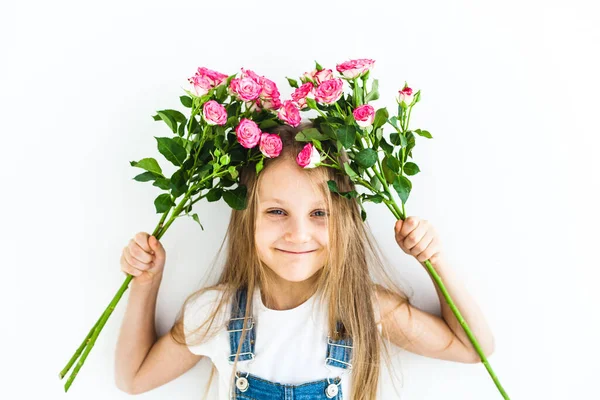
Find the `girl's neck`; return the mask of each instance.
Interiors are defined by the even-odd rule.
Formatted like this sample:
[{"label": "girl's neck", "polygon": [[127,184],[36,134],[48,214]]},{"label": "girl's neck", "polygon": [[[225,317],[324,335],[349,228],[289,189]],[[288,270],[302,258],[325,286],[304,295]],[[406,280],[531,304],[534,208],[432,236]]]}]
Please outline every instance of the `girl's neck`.
[{"label": "girl's neck", "polygon": [[270,285],[268,294],[261,290],[261,296],[263,303],[267,308],[275,310],[287,310],[295,308],[302,304],[307,300],[315,293],[318,274],[302,282],[292,282],[284,280],[275,276]]}]

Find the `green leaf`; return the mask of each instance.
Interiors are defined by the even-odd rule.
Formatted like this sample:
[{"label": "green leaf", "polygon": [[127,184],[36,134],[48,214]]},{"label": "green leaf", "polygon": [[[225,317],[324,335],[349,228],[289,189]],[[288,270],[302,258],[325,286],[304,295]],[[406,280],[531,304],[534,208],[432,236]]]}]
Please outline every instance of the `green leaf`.
[{"label": "green leaf", "polygon": [[373,124],[373,129],[377,129],[385,124],[389,116],[389,114],[387,108],[381,108],[376,111],[376,112]]},{"label": "green leaf", "polygon": [[162,171],[157,161],[153,158],[145,158],[137,162],[135,161],[130,161],[130,165],[132,166],[141,168],[159,175],[163,177]]},{"label": "green leaf", "polygon": [[333,180],[328,180],[327,184],[331,192],[335,193],[339,193],[339,188],[338,190],[337,183]]},{"label": "green leaf", "polygon": [[263,130],[269,129],[270,128],[275,127],[280,125],[276,120],[272,119],[268,119],[262,121],[258,124],[260,129]]},{"label": "green leaf", "polygon": [[336,134],[334,128],[329,124],[321,124],[320,127],[321,130],[326,137],[327,135],[327,138],[333,140],[337,140]]},{"label": "green leaf", "polygon": [[420,91],[421,90],[417,91],[413,99],[413,106],[420,101]]},{"label": "green leaf", "polygon": [[425,130],[418,129],[414,131],[414,132],[423,137],[430,138],[432,138],[432,136],[429,132]]},{"label": "green leaf", "polygon": [[390,118],[389,121],[395,128],[399,129],[398,122],[398,120],[396,116],[394,116]]},{"label": "green leaf", "polygon": [[376,100],[379,98],[378,85],[378,80],[374,78],[372,85],[371,90],[367,95],[365,99],[365,104],[371,101]]},{"label": "green leaf", "polygon": [[382,186],[381,182],[378,178],[377,175],[374,175],[370,180],[370,185],[376,190],[381,190]]},{"label": "green leaf", "polygon": [[142,182],[154,181],[157,177],[153,172],[147,171],[143,173],[136,176],[137,177],[132,178],[137,181]]},{"label": "green leaf", "polygon": [[323,70],[323,68],[315,59],[315,67],[318,71]]},{"label": "green leaf", "polygon": [[193,103],[192,99],[188,96],[180,96],[180,100],[183,106],[187,108],[191,108]]},{"label": "green leaf", "polygon": [[369,168],[374,165],[377,161],[377,152],[370,148],[369,148],[361,150],[358,154],[357,153],[356,160],[359,164],[361,166],[365,168]]},{"label": "green leaf", "polygon": [[315,100],[311,98],[306,98],[306,103],[309,107],[309,108],[317,110],[317,104]]},{"label": "green leaf", "polygon": [[393,146],[392,146],[382,137],[379,143],[380,146],[384,151],[386,155],[391,155],[391,154],[393,151]]},{"label": "green leaf", "polygon": [[177,131],[177,124],[176,120],[169,115],[164,113],[160,111],[158,111],[156,116],[153,116],[154,120],[163,120],[169,127],[172,131],[174,133],[178,132]]},{"label": "green leaf", "polygon": [[221,103],[225,101],[228,95],[227,91],[228,85],[220,84],[216,89],[215,96],[219,103]]},{"label": "green leaf", "polygon": [[388,165],[388,159],[394,156],[387,156],[383,158],[382,167],[382,171],[386,180],[387,184],[391,184],[395,181],[396,174]]},{"label": "green leaf", "polygon": [[343,197],[350,199],[351,198],[356,198],[358,195],[358,191],[357,193],[354,189],[348,192],[340,192],[337,186],[337,183],[333,180],[329,180],[327,183],[329,188],[331,192],[336,193],[342,196]]},{"label": "green leaf", "polygon": [[183,137],[185,135],[186,123],[181,123],[178,128],[177,133],[180,137]]},{"label": "green leaf", "polygon": [[188,188],[187,183],[187,172],[184,168],[180,168],[172,175],[170,179],[170,183],[169,187],[174,198],[178,198],[182,194],[186,192]]},{"label": "green leaf", "polygon": [[287,80],[291,87],[296,88],[300,87],[298,86],[298,82],[294,79],[293,79],[286,77]]},{"label": "green leaf", "polygon": [[222,195],[222,189],[217,187],[212,189],[207,193],[206,198],[209,202],[214,202],[220,200]]},{"label": "green leaf", "polygon": [[240,185],[236,189],[229,191],[223,191],[223,197],[227,204],[232,208],[236,210],[242,210],[246,208],[246,202],[247,190],[246,186]]},{"label": "green leaf", "polygon": [[412,184],[410,180],[404,176],[398,175],[395,179],[393,183],[394,188],[398,194],[403,204],[405,204],[409,196],[412,186]]},{"label": "green leaf", "polygon": [[367,217],[367,214],[365,210],[363,209],[361,209],[361,218],[363,222],[366,221]]},{"label": "green leaf", "polygon": [[200,226],[203,231],[204,231],[204,229],[201,223],[200,222],[198,215],[195,212],[192,216],[192,217]]},{"label": "green leaf", "polygon": [[170,190],[170,179],[162,177],[158,178],[157,178],[153,184],[153,186],[159,187],[160,189],[165,190]]},{"label": "green leaf", "polygon": [[159,151],[166,159],[172,163],[177,166],[181,166],[187,157],[187,153],[184,147],[176,141],[171,138],[165,137],[154,137],[157,141]]},{"label": "green leaf", "polygon": [[161,114],[167,115],[178,123],[185,123],[187,120],[184,114],[176,110],[168,109],[164,109],[166,110],[162,110],[158,111],[159,116]]},{"label": "green leaf", "polygon": [[397,146],[406,147],[407,145],[407,140],[405,136],[395,132],[390,134],[390,140],[393,145]]},{"label": "green leaf", "polygon": [[171,198],[170,194],[166,193],[160,195],[155,199],[154,203],[156,210],[157,213],[161,214],[167,212],[171,207],[175,205]]},{"label": "green leaf", "polygon": [[364,196],[364,200],[366,201],[370,201],[377,204],[381,203],[384,199],[381,195],[377,194],[371,195],[365,194]]},{"label": "green leaf", "polygon": [[387,165],[394,173],[398,173],[400,169],[400,163],[397,158],[392,156],[393,157],[386,157],[386,159],[385,161]]},{"label": "green leaf", "polygon": [[416,175],[420,170],[416,163],[410,162],[406,162],[403,169],[406,174],[410,176]]},{"label": "green leaf", "polygon": [[309,128],[303,130],[296,134],[295,139],[297,141],[309,142],[315,139],[320,141],[329,139],[327,138],[329,137],[318,130],[319,129],[313,128]]},{"label": "green leaf", "polygon": [[343,163],[345,171],[347,174],[351,179],[357,177],[358,175],[351,167],[349,164],[350,163]]},{"label": "green leaf", "polygon": [[340,141],[343,147],[347,149],[351,148],[354,144],[356,139],[356,128],[352,125],[344,125],[336,130],[338,140]]}]

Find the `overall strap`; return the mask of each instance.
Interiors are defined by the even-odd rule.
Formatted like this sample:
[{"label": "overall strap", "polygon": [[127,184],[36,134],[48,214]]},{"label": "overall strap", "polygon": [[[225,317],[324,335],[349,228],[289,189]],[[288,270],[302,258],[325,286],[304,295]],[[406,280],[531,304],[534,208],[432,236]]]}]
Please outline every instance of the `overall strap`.
[{"label": "overall strap", "polygon": [[254,321],[252,315],[248,317],[246,329],[243,327],[247,300],[247,288],[245,287],[237,290],[232,303],[231,312],[231,319],[229,320],[228,327],[230,346],[229,362],[233,363],[236,355],[238,346],[242,337],[242,333],[245,329],[246,334],[239,356],[238,361],[242,361],[249,360],[254,358],[254,352],[255,332]]},{"label": "overall strap", "polygon": [[[352,356],[352,339],[348,336],[339,340],[333,340],[328,335],[327,342],[327,347],[326,364],[332,366],[348,369],[352,368],[351,360]],[[336,324],[336,332],[343,332],[343,325],[339,320]]]}]

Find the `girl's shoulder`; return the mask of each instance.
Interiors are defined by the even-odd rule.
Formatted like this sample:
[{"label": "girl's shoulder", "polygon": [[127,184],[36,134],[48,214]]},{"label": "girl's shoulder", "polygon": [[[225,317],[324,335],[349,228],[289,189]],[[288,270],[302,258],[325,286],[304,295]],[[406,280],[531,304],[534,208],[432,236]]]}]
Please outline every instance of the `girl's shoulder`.
[{"label": "girl's shoulder", "polygon": [[223,303],[223,297],[227,292],[226,288],[221,285],[201,289],[189,296],[185,301],[183,315],[183,326],[187,342],[194,342],[202,339],[207,340],[209,336],[214,336],[219,328],[224,327],[229,316],[230,308],[228,303]]}]

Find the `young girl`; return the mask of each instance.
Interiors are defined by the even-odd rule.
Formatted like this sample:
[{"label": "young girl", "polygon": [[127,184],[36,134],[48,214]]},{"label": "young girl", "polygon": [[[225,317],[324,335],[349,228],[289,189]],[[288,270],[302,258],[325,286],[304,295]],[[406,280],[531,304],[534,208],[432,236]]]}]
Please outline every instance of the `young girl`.
[{"label": "young girl", "polygon": [[[132,394],[143,393],[171,381],[191,368],[203,357],[209,357],[213,364],[209,385],[217,368],[219,399],[377,399],[381,354],[386,354],[389,367],[388,342],[423,356],[468,363],[480,362],[478,355],[436,286],[442,307],[442,319],[413,307],[385,271],[381,253],[361,217],[357,201],[329,192],[327,180],[335,180],[341,192],[356,189],[348,177],[329,167],[301,168],[295,160],[304,144],[294,140],[297,132],[312,125],[305,123],[296,128],[280,127],[275,130],[283,140],[283,151],[277,158],[267,159],[258,177],[252,164],[240,172],[240,182],[248,188],[248,207],[243,211],[232,210],[225,241],[228,237],[226,262],[217,284],[192,294],[186,300],[170,332],[157,339],[154,325],[156,300],[166,258],[165,250],[157,239],[143,232],[137,234],[123,250],[120,263],[123,272],[133,275],[127,308],[116,349],[116,384],[121,390]],[[493,336],[476,304],[453,274],[441,251],[439,237],[428,221],[410,217],[395,224],[395,239],[401,249],[421,262],[430,259],[487,356],[493,352]]]}]

